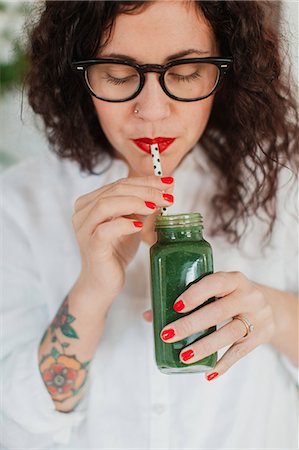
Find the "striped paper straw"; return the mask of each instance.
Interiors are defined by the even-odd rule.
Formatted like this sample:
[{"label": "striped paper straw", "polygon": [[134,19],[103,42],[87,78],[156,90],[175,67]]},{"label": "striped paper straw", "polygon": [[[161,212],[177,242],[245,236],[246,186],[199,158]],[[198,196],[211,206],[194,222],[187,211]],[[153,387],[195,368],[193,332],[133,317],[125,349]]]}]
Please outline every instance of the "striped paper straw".
[{"label": "striped paper straw", "polygon": [[[161,176],[163,175],[162,170],[160,159],[159,147],[158,144],[151,144],[150,147],[152,158],[153,166],[154,170],[154,174],[157,176]],[[162,209],[161,207],[161,215],[163,215],[166,213],[167,209],[168,208],[163,207]]]}]

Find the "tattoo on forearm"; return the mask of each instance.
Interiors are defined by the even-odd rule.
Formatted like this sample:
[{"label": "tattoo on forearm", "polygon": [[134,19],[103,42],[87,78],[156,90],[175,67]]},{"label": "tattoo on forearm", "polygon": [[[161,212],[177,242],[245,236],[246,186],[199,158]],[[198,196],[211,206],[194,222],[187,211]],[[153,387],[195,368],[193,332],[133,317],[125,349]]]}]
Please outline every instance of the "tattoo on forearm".
[{"label": "tattoo on forearm", "polygon": [[54,401],[63,402],[69,398],[78,394],[82,389],[87,380],[89,361],[82,363],[77,359],[75,355],[66,355],[66,349],[71,345],[67,342],[61,342],[64,340],[59,335],[65,336],[71,339],[80,339],[75,330],[70,324],[76,320],[69,312],[68,298],[66,298],[48,329],[41,340],[41,345],[49,335],[53,344],[50,354],[44,355],[39,364],[40,371],[44,382],[48,390]]},{"label": "tattoo on forearm", "polygon": [[51,332],[54,333],[59,328],[63,335],[70,338],[78,338],[78,336],[74,329],[69,324],[75,321],[75,317],[69,314],[69,311],[68,296],[62,304],[50,326]]}]

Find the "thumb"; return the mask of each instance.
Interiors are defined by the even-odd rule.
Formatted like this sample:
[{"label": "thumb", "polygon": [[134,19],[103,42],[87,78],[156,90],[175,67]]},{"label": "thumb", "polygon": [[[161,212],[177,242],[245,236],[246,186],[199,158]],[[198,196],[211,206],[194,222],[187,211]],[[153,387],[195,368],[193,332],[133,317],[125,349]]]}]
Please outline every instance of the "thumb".
[{"label": "thumb", "polygon": [[143,311],[143,316],[144,320],[146,320],[148,322],[152,322],[152,311],[150,308],[148,311],[147,309],[144,313]]}]

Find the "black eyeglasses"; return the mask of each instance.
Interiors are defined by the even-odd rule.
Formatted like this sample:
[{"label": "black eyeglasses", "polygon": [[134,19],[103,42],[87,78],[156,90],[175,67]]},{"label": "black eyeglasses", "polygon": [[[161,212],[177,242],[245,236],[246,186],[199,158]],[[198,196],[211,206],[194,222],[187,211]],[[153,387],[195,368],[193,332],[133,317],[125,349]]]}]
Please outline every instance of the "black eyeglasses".
[{"label": "black eyeglasses", "polygon": [[159,82],[166,95],[173,99],[184,102],[191,102],[205,99],[214,93],[232,63],[232,58],[212,57],[206,58],[195,58],[176,60],[164,65],[152,64],[147,64],[141,65],[128,61],[106,58],[95,59],[73,62],[72,67],[81,77],[90,94],[101,100],[109,102],[123,102],[131,100],[138,96],[142,89],[145,83],[145,74],[151,72],[159,73]]}]

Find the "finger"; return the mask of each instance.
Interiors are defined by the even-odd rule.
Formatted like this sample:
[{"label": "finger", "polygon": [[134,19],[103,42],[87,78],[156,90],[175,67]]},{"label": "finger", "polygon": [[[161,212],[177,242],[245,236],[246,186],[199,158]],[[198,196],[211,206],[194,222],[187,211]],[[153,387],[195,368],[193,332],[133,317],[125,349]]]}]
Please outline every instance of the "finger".
[{"label": "finger", "polygon": [[171,194],[165,193],[158,189],[150,187],[138,187],[122,185],[123,186],[118,185],[106,192],[101,194],[92,201],[88,203],[82,208],[76,212],[73,216],[73,222],[75,230],[79,229],[85,219],[92,210],[93,208],[97,207],[97,205],[101,200],[109,198],[114,200],[117,197],[126,197],[128,198],[133,196],[154,203],[158,206],[169,206],[173,204],[174,200],[173,196]]},{"label": "finger", "polygon": [[99,240],[102,242],[109,243],[122,236],[127,235],[133,234],[141,231],[143,224],[139,221],[133,221],[126,218],[120,217],[110,222],[106,222],[97,226],[93,234],[93,239]]},{"label": "finger", "polygon": [[[108,189],[101,195],[103,198],[115,196],[129,196],[134,195],[139,197],[145,200],[157,201],[158,203],[163,197],[164,192],[165,193],[166,189],[159,188],[151,186],[143,186],[124,184],[119,183],[112,186]],[[171,186],[167,191],[173,190]]]},{"label": "finger", "polygon": [[202,359],[214,353],[220,349],[232,344],[243,337],[247,331],[241,321],[233,320],[216,331],[212,333],[207,336],[202,338],[191,345],[183,349],[180,355],[181,362],[188,364],[193,363]]},{"label": "finger", "polygon": [[208,381],[210,381],[218,376],[223,375],[230,367],[257,347],[258,343],[258,338],[257,340],[258,335],[255,335],[255,337],[251,336],[245,339],[244,341],[236,343],[229,348],[219,360],[213,370],[206,372],[205,376]]},{"label": "finger", "polygon": [[143,316],[144,320],[146,320],[148,322],[152,322],[152,310],[148,310],[144,312],[143,311]]},{"label": "finger", "polygon": [[224,297],[233,292],[247,279],[241,272],[217,272],[206,276],[197,282],[191,285],[175,302],[173,307],[175,311],[183,313],[188,312],[199,306],[212,297],[217,297],[219,298]]},{"label": "finger", "polygon": [[[255,308],[255,304],[245,297],[241,299],[239,294],[235,292],[222,298],[220,298],[185,316],[169,324],[161,330],[161,338],[165,341],[172,343],[180,340],[228,320],[238,314],[252,312]],[[238,320],[238,328],[244,331],[244,324]]]},{"label": "finger", "polygon": [[161,191],[172,191],[174,186],[174,181],[173,177],[159,177],[152,175],[154,176],[141,177],[127,178],[121,179],[97,189],[78,198],[75,203],[74,208],[75,212],[79,211],[86,206],[95,200],[101,195],[110,191],[119,192],[126,189],[126,187],[130,187],[130,192],[132,192],[132,188],[138,188],[142,187],[149,188],[154,188]]},{"label": "finger", "polygon": [[[99,224],[106,222],[110,222],[112,220],[122,216],[128,216],[134,214],[141,216],[147,216],[153,214],[157,209],[157,205],[152,202],[146,202],[137,197],[132,196],[130,197],[114,197],[113,200],[109,198],[102,198],[99,200],[80,225],[74,223],[75,231],[91,235]],[[163,203],[166,203],[165,199]]]}]

